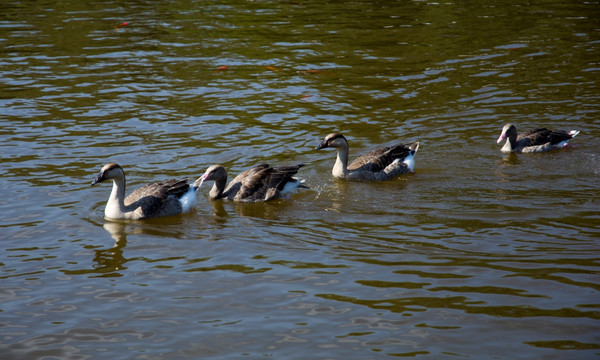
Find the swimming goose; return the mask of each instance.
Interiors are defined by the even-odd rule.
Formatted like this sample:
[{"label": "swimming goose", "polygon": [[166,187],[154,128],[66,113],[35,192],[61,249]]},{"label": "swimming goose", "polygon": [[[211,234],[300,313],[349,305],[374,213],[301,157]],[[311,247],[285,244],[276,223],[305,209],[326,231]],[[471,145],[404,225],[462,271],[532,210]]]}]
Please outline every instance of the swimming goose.
[{"label": "swimming goose", "polygon": [[197,180],[192,187],[188,184],[187,179],[170,179],[160,182],[146,185],[137,189],[125,198],[125,191],[126,183],[124,170],[117,163],[109,163],[104,166],[99,174],[92,182],[92,186],[105,180],[113,180],[113,187],[105,208],[105,217],[113,219],[129,219],[133,220],[173,215],[189,211],[196,203],[196,192],[199,186]]},{"label": "swimming goose", "polygon": [[283,197],[285,197],[299,188],[307,188],[299,180],[293,177],[304,164],[300,164],[295,166],[275,167],[271,167],[267,164],[263,164],[245,171],[240,174],[231,181],[226,188],[227,174],[225,168],[220,165],[211,165],[200,178],[200,185],[205,181],[216,181],[209,193],[210,199],[226,199],[244,202],[252,202],[267,201]]},{"label": "swimming goose", "polygon": [[339,178],[362,180],[376,180],[378,181],[389,180],[397,176],[413,172],[415,166],[414,157],[419,147],[419,142],[415,142],[403,145],[398,145],[375,149],[357,158],[349,165],[347,165],[348,161],[349,147],[347,140],[343,135],[334,133],[326,136],[324,140],[316,147],[317,150],[325,148],[335,148],[337,151],[337,158],[332,171],[333,176]]},{"label": "swimming goose", "polygon": [[542,128],[531,130],[517,135],[517,130],[514,124],[509,123],[504,126],[501,134],[497,141],[498,144],[507,139],[505,144],[500,151],[507,153],[511,152],[524,153],[529,153],[544,152],[562,148],[567,146],[568,141],[577,135],[580,131],[572,130],[567,132],[562,130],[554,131]]}]

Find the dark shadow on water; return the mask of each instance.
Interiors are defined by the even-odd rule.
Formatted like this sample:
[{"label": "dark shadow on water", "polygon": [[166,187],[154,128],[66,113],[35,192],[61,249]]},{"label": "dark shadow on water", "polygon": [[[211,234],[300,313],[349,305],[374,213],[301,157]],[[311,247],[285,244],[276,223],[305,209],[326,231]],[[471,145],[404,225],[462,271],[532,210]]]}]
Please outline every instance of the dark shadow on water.
[{"label": "dark shadow on water", "polygon": [[125,255],[125,249],[127,245],[127,237],[131,235],[165,238],[171,239],[176,238],[186,238],[190,235],[186,232],[190,226],[197,224],[196,219],[196,212],[175,216],[153,219],[128,221],[124,220],[86,219],[95,226],[101,226],[109,235],[113,241],[111,246],[105,245],[107,243],[106,238],[93,240],[94,245],[85,245],[86,250],[93,249],[94,253],[93,259],[93,263],[90,267],[63,271],[66,275],[87,275],[91,277],[119,277],[123,276],[122,271],[127,269],[126,263],[130,260]]},{"label": "dark shadow on water", "polygon": [[103,247],[99,249],[94,249],[93,266],[90,268],[71,270],[64,270],[63,272],[68,275],[87,275],[91,277],[122,277],[121,271],[127,269],[125,265],[128,260],[124,255],[124,250],[127,244],[127,231],[125,222],[105,222],[102,226],[110,235],[114,241],[113,245],[107,248]]},{"label": "dark shadow on water", "polygon": [[234,212],[244,217],[258,218],[262,219],[273,220],[279,219],[280,213],[285,212],[288,207],[293,206],[291,199],[278,199],[267,202],[262,202],[250,203],[221,200],[211,200],[210,202],[213,207],[213,214],[218,218],[223,219],[231,217],[230,213]]},{"label": "dark shadow on water", "polygon": [[104,277],[122,276],[119,272],[128,268],[125,265],[128,260],[125,257],[123,253],[127,243],[127,235],[125,227],[125,224],[121,223],[108,222],[103,225],[104,229],[110,233],[115,242],[113,247],[107,249],[95,250],[95,255],[93,260],[96,264],[94,268],[95,272],[100,274],[98,275]]},{"label": "dark shadow on water", "polygon": [[[226,200],[207,200],[213,208],[212,214],[217,218],[217,221],[226,219],[232,217],[234,212],[243,217],[257,218],[268,220],[280,220],[283,214],[287,214],[292,210],[298,207],[298,202],[309,201],[317,194],[311,189],[304,189],[286,198],[282,198],[264,202],[242,202]],[[209,205],[203,205],[205,208]]]},{"label": "dark shadow on water", "polygon": [[521,164],[521,160],[517,154],[511,152],[511,153],[506,154],[502,159],[498,161],[499,164],[503,166],[512,166]]}]

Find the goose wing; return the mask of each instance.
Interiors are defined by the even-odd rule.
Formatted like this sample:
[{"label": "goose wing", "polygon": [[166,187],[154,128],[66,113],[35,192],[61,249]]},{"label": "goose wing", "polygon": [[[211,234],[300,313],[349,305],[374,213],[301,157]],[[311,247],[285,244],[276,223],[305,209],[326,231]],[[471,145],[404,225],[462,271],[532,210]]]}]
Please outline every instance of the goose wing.
[{"label": "goose wing", "polygon": [[261,168],[245,177],[242,181],[242,186],[235,199],[245,201],[267,201],[278,197],[279,193],[298,171],[298,169],[305,165],[301,164],[296,166],[272,167],[267,167]]},{"label": "goose wing", "polygon": [[231,199],[237,197],[242,187],[242,185],[245,179],[254,177],[264,169],[269,168],[269,164],[263,164],[256,166],[245,171],[237,175],[234,179],[230,181],[227,187],[223,193],[223,197]]},{"label": "goose wing", "polygon": [[516,141],[526,146],[532,146],[541,145],[547,143],[545,140],[550,130],[543,128],[539,128],[531,130],[522,133],[518,135]]},{"label": "goose wing", "polygon": [[565,131],[553,131],[546,128],[539,128],[537,129],[531,130],[518,135],[517,142],[520,142],[524,143],[524,146],[537,146],[549,143],[553,144],[557,144],[563,141],[571,139],[573,135]]},{"label": "goose wing", "polygon": [[271,175],[269,188],[277,188],[280,192],[285,186],[292,178],[304,164],[299,164],[292,166],[276,167],[274,172]]},{"label": "goose wing", "polygon": [[559,143],[570,139],[574,137],[573,132],[569,132],[560,130],[558,131],[551,131],[547,138],[550,143],[553,144],[557,144]]},{"label": "goose wing", "polygon": [[395,160],[398,159],[404,159],[411,151],[406,145],[397,145],[396,146],[392,146],[376,149],[361,156],[356,159],[348,166],[348,170],[361,170],[374,172],[378,172],[383,170]]},{"label": "goose wing", "polygon": [[177,199],[184,195],[189,189],[189,185],[186,179],[169,179],[164,181],[146,185],[133,191],[125,200],[124,202],[127,207],[131,206],[139,210],[145,218],[157,213],[173,196]]},{"label": "goose wing", "polygon": [[258,167],[251,169],[252,171],[247,173],[241,180],[240,189],[236,195],[235,199],[239,201],[251,201],[262,200],[270,187],[271,179],[271,175],[275,169],[268,166],[264,167]]}]

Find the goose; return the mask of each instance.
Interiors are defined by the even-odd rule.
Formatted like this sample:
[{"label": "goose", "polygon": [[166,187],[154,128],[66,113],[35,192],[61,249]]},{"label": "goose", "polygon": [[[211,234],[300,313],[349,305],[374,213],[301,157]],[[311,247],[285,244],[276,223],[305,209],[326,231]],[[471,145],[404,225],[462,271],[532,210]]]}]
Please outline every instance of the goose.
[{"label": "goose", "polygon": [[219,199],[225,199],[243,202],[254,202],[267,201],[285,197],[299,188],[307,188],[301,181],[293,177],[304,164],[292,166],[272,167],[267,164],[258,165],[241,173],[236,177],[225,187],[227,180],[227,174],[224,167],[218,164],[210,166],[200,178],[200,187],[204,181],[214,181],[214,184],[209,193],[209,197],[214,200]]},{"label": "goose", "polygon": [[112,190],[105,207],[105,217],[112,219],[127,219],[134,220],[174,215],[190,211],[196,205],[196,192],[199,187],[197,179],[193,186],[189,185],[187,179],[169,179],[161,182],[149,184],[137,189],[125,198],[125,190],[126,184],[125,173],[122,167],[115,163],[108,163],[102,167],[100,172],[91,184],[93,186],[106,180],[113,180]]},{"label": "goose", "polygon": [[497,141],[498,145],[506,138],[506,143],[501,149],[502,152],[507,153],[513,152],[522,153],[530,153],[543,152],[563,148],[567,146],[569,140],[576,136],[580,131],[575,130],[567,131],[560,130],[556,131],[549,130],[545,128],[540,128],[532,130],[519,134],[514,124],[509,123],[504,126],[500,136]]},{"label": "goose", "polygon": [[336,161],[332,170],[332,175],[337,178],[360,180],[371,180],[380,181],[389,180],[401,175],[414,172],[415,164],[414,157],[419,147],[419,142],[414,142],[409,144],[390,146],[373,150],[357,158],[349,165],[347,165],[348,161],[349,147],[347,139],[342,135],[337,133],[333,133],[326,136],[324,140],[315,149],[334,148],[338,151]]}]

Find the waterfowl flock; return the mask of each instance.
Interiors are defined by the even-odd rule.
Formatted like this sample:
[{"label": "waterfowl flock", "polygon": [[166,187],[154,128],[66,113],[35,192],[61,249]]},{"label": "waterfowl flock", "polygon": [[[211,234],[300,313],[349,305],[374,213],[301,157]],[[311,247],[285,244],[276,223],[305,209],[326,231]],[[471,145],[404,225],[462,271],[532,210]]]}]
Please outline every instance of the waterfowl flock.
[{"label": "waterfowl flock", "polygon": [[[307,188],[302,182],[294,177],[303,165],[273,167],[268,164],[259,165],[242,172],[227,184],[227,172],[222,165],[211,165],[203,175],[191,184],[185,179],[170,179],[140,187],[125,198],[125,173],[121,166],[115,163],[107,163],[101,170],[91,185],[107,180],[113,180],[113,187],[105,207],[105,218],[136,220],[181,214],[190,211],[196,204],[196,193],[205,180],[214,182],[209,194],[210,199],[215,200],[224,199],[242,202],[262,202],[287,197],[298,189]],[[339,133],[331,133],[315,149],[336,148],[337,156],[332,171],[333,177],[342,179],[370,181],[387,181],[403,175],[415,172],[415,156],[419,147],[419,141],[378,148],[360,156],[348,165],[349,147],[347,139]],[[504,126],[497,143],[507,140],[501,150],[505,153],[532,153],[545,152],[566,147],[569,141],[580,132],[575,130],[567,131],[560,130],[554,131],[543,128],[535,129],[519,134],[515,125],[509,123]]]}]

